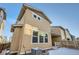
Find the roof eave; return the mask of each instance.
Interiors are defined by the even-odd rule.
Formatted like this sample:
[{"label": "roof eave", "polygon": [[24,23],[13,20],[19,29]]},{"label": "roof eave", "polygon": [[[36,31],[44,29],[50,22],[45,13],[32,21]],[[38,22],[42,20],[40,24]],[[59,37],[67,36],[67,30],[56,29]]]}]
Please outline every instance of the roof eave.
[{"label": "roof eave", "polygon": [[27,8],[31,10],[32,9],[37,11],[43,14],[49,22],[51,24],[52,23],[45,14],[41,11],[28,6],[23,4],[22,8],[21,9],[20,13],[17,19],[18,20],[20,20],[22,17],[24,13]]}]

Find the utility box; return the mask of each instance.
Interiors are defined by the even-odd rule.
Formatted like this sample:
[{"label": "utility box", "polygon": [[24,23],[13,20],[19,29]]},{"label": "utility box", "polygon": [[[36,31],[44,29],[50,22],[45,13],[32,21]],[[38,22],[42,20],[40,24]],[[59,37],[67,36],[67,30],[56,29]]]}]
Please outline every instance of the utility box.
[{"label": "utility box", "polygon": [[33,55],[42,55],[42,49],[38,48],[32,48],[31,51]]}]

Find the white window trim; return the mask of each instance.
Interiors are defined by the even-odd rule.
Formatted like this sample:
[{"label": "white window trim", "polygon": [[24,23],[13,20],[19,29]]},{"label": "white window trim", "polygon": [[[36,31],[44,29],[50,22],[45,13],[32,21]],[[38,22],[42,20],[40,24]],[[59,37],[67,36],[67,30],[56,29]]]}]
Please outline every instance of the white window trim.
[{"label": "white window trim", "polygon": [[32,34],[31,41],[32,44],[38,44],[39,43],[39,39],[38,37],[38,42],[37,43],[33,43],[33,31],[38,31],[36,30],[32,30]]},{"label": "white window trim", "polygon": [[[49,43],[47,42],[43,41],[46,43]],[[46,38],[48,38],[47,36]]]},{"label": "white window trim", "polygon": [[[40,43],[40,38],[39,40],[40,45],[41,44],[45,43],[44,40],[45,37],[43,35],[43,43]],[[38,37],[39,37],[39,36],[38,35]]]},{"label": "white window trim", "polygon": [[[33,41],[33,31],[38,31],[36,30],[32,30],[32,32],[31,43],[34,44],[48,44],[49,40],[47,43],[45,41],[45,36],[43,36],[43,43],[40,43],[39,39],[40,41],[39,37],[39,34],[38,35],[38,42],[37,43],[33,43],[32,39]],[[47,32],[46,34],[48,35]],[[38,32],[39,33],[39,30]]]}]

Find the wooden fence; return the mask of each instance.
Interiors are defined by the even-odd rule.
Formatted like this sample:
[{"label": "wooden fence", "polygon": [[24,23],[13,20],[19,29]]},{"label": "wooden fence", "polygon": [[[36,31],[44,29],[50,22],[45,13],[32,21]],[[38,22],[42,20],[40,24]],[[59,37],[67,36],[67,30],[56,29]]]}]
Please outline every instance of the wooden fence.
[{"label": "wooden fence", "polygon": [[73,48],[79,48],[79,41],[59,41],[61,42],[56,42],[57,44],[58,45],[62,47],[66,47]]}]

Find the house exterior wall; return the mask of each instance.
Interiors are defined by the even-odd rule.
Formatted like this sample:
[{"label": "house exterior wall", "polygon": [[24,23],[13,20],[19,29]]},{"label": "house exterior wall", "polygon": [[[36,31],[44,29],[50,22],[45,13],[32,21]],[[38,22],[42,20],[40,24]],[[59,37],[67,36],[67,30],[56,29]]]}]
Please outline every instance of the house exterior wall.
[{"label": "house exterior wall", "polygon": [[66,36],[64,30],[60,29],[61,33],[61,40],[66,40]]},{"label": "house exterior wall", "polygon": [[[56,34],[56,36],[59,40],[60,41],[61,40],[65,40],[65,35],[64,30],[63,30],[60,28],[53,28],[52,31],[53,34]],[[59,39],[57,36],[59,36],[59,34],[61,38]],[[52,36],[53,36],[53,35],[52,34]],[[54,36],[54,38],[55,38],[55,37]]]},{"label": "house exterior wall", "polygon": [[[21,22],[19,21],[17,24],[19,23],[19,24],[23,24],[22,30],[18,28],[18,29],[16,28],[13,35],[13,39],[12,40],[14,40],[14,41],[12,41],[13,44],[11,45],[11,51],[15,50],[15,51],[18,50],[19,51],[19,53],[25,52],[25,51],[28,51],[31,52],[31,50],[32,48],[37,48],[38,47],[38,48],[43,48],[44,50],[45,48],[51,48],[52,47],[52,43],[51,43],[51,32],[50,29],[52,28],[50,27],[50,23],[46,20],[44,18],[41,18],[40,20],[34,19],[34,17],[33,17],[33,12],[31,10],[27,9],[26,10],[21,20]],[[48,34],[48,43],[32,43],[32,34],[33,34],[33,30],[39,31],[38,32],[43,32]],[[19,33],[21,31],[21,33]],[[23,33],[21,34],[21,33]],[[15,41],[17,41],[15,42]],[[14,46],[15,46],[15,47]]]},{"label": "house exterior wall", "polygon": [[13,34],[12,40],[11,43],[12,41],[11,46],[11,50],[10,48],[11,52],[17,52],[15,51],[19,52],[19,48],[20,50],[19,45],[20,44],[22,43],[20,41],[22,37],[22,30],[23,32],[22,28],[16,28]]},{"label": "house exterior wall", "polygon": [[59,28],[52,28],[51,31],[51,33],[59,35],[61,34],[61,29]]},{"label": "house exterior wall", "polygon": [[66,29],[65,31],[66,35],[66,39],[70,39],[71,42],[72,40],[72,39],[70,34]]},{"label": "house exterior wall", "polygon": [[52,45],[55,45],[55,42],[59,42],[63,40],[66,40],[66,35],[65,30],[59,27],[52,27],[52,31],[51,29],[52,33],[51,31],[52,35]]}]

